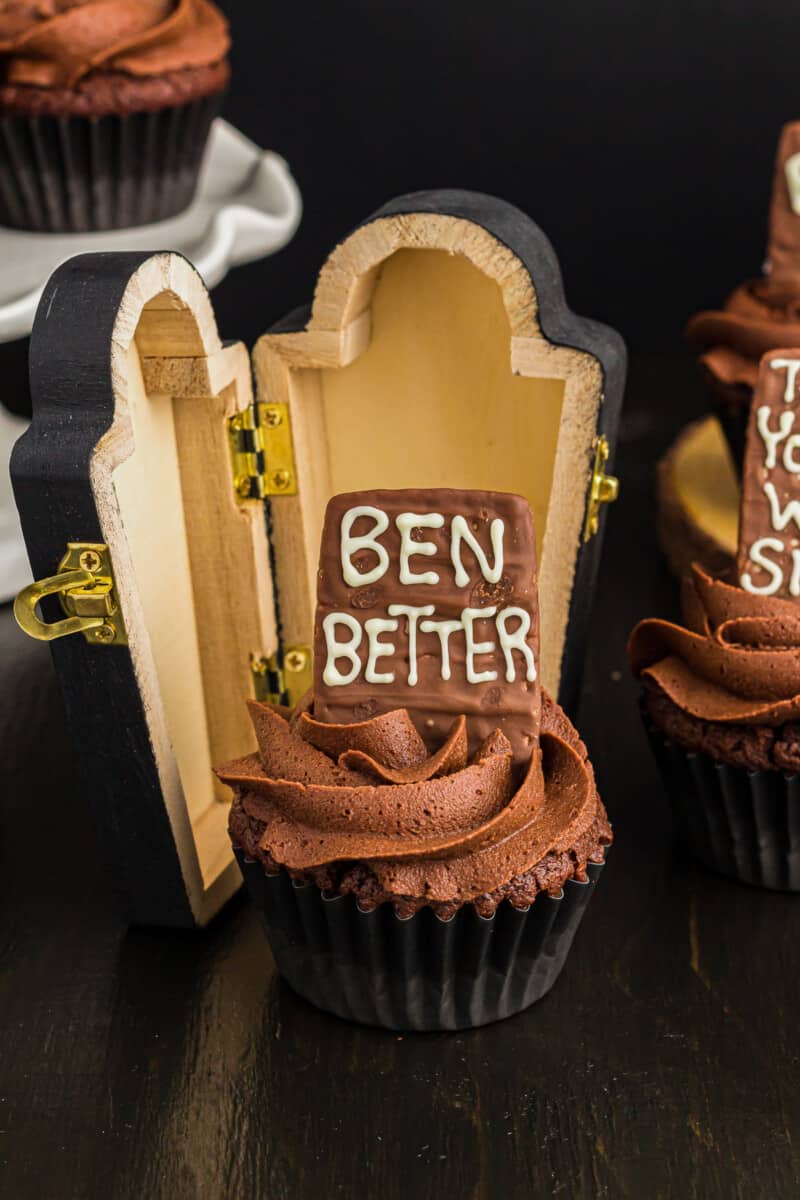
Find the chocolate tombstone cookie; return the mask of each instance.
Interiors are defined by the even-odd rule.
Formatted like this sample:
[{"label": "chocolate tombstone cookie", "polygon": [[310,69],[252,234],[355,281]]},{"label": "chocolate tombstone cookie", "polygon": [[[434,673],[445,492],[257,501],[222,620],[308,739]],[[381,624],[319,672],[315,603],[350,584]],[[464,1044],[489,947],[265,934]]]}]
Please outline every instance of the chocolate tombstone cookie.
[{"label": "chocolate tombstone cookie", "polygon": [[775,350],[764,355],[760,362],[758,379],[750,414],[742,482],[737,571],[741,587],[754,595],[775,595],[795,598],[800,596],[800,386],[800,350]]},{"label": "chocolate tombstone cookie", "polygon": [[314,649],[315,714],[325,722],[351,723],[398,708],[406,708],[430,751],[440,747],[456,717],[466,715],[470,753],[497,727],[510,739],[516,763],[527,764],[538,741],[540,724],[539,631],[535,538],[531,509],[521,496],[494,492],[428,489],[347,493],[333,498],[327,506],[321,547]]}]

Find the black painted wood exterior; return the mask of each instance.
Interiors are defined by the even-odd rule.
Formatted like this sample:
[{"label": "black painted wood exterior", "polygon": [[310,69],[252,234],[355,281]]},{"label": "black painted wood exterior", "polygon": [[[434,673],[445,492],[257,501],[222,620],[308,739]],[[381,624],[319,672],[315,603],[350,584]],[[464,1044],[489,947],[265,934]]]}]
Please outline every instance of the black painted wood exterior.
[{"label": "black painted wood exterior", "polygon": [[[111,372],[111,336],[119,307],[130,278],[149,256],[148,252],[81,255],[57,269],[44,290],[31,338],[29,368],[34,420],[12,455],[12,479],[34,577],[53,575],[69,541],[103,541],[88,474],[92,453],[115,416]],[[126,917],[133,923],[191,926],[195,921],[186,890],[130,655],[126,647],[95,648],[78,636],[52,642],[52,654],[102,851]],[[626,357],[622,340],[612,329],[570,313],[565,301],[558,262],[549,241],[533,221],[512,206],[489,196],[449,190],[416,193],[398,198],[372,215],[365,224],[383,217],[412,212],[443,213],[475,222],[509,248],[528,270],[538,297],[540,326],[550,342],[589,352],[600,362],[605,380],[597,430],[614,446],[624,384]],[[600,533],[579,548],[559,700],[573,713],[585,655],[588,623],[601,553],[604,518],[601,510]],[[300,308],[275,327],[274,332],[303,329],[309,310]],[[586,487],[590,482],[591,462],[587,462]]]}]

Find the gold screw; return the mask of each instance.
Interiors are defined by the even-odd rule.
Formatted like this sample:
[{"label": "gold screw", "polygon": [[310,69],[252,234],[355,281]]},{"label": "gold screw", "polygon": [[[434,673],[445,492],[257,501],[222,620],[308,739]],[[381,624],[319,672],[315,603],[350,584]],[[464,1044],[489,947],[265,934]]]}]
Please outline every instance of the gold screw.
[{"label": "gold screw", "polygon": [[289,487],[291,480],[291,475],[289,471],[285,469],[280,469],[272,472],[270,476],[270,482],[272,487],[277,491],[284,490]]},{"label": "gold screw", "polygon": [[287,652],[284,660],[286,669],[296,673],[302,671],[306,666],[308,659],[307,651],[295,649]]},{"label": "gold screw", "polygon": [[281,411],[277,408],[268,406],[264,408],[263,415],[264,424],[270,428],[274,428],[278,426],[282,423],[282,416]]},{"label": "gold screw", "polygon": [[243,421],[241,415],[236,415],[230,419],[230,428],[232,432],[237,433],[242,431],[243,427]]},{"label": "gold screw", "polygon": [[109,643],[115,640],[116,634],[114,628],[109,624],[105,623],[94,631],[94,636],[96,640],[102,643]]},{"label": "gold screw", "polygon": [[79,557],[79,564],[81,568],[94,574],[98,572],[101,565],[101,559],[99,554],[93,550],[84,550]]},{"label": "gold screw", "polygon": [[242,499],[247,499],[251,493],[251,479],[247,476],[238,476],[235,481],[235,491],[238,497]]}]

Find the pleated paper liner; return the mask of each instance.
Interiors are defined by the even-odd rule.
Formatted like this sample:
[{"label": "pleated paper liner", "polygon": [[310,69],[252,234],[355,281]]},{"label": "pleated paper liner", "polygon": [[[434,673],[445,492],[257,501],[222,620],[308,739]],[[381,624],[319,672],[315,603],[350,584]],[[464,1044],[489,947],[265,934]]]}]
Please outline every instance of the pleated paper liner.
[{"label": "pleated paper liner", "polygon": [[0,225],[37,232],[70,233],[114,230],[160,221],[185,210],[193,200],[211,124],[221,107],[222,91],[185,104],[157,111],[96,118],[7,116],[0,118]]},{"label": "pleated paper liner", "polygon": [[239,850],[235,852],[253,901],[264,922],[279,972],[296,992],[321,1009],[359,1023],[409,1031],[442,1031],[477,1027],[509,1016],[533,1004],[554,986],[603,865],[589,863],[587,883],[568,881],[557,899],[542,892],[528,909],[520,910],[503,901],[491,919],[478,917],[471,905],[464,906],[450,921],[442,921],[427,907],[408,919],[398,919],[391,904],[383,904],[371,912],[362,912],[353,896],[330,896],[312,884],[298,885],[284,871],[270,876],[258,861],[248,860]]},{"label": "pleated paper liner", "polygon": [[751,771],[717,762],[707,755],[688,751],[671,742],[649,722],[645,721],[652,748],[665,783],[679,832],[688,849],[709,868],[735,880],[768,889],[791,892],[800,891],[800,775],[787,776],[778,771]]}]

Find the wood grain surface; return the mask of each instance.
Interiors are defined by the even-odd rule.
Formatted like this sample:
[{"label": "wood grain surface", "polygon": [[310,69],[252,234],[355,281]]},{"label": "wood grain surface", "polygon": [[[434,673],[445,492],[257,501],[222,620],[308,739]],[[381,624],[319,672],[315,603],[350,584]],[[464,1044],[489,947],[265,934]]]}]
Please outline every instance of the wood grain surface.
[{"label": "wood grain surface", "polygon": [[637,616],[675,611],[675,588],[656,550],[653,465],[683,421],[702,412],[689,358],[635,358],[618,460],[623,495],[609,519],[580,718],[618,838],[562,976],[552,993],[526,1014],[471,1034],[400,1036],[353,1027],[315,1012],[278,982],[256,918],[244,898],[236,899],[203,933],[124,928],[115,916],[81,784],[74,777],[47,651],[16,634],[7,608],[0,616],[0,1195],[16,1200],[306,1198],[528,1200],[532,1197],[792,1198],[800,1194],[800,1103],[798,1099],[798,989],[800,898],[754,891],[705,874],[676,851],[664,796],[642,734],[624,659],[625,638]]}]

